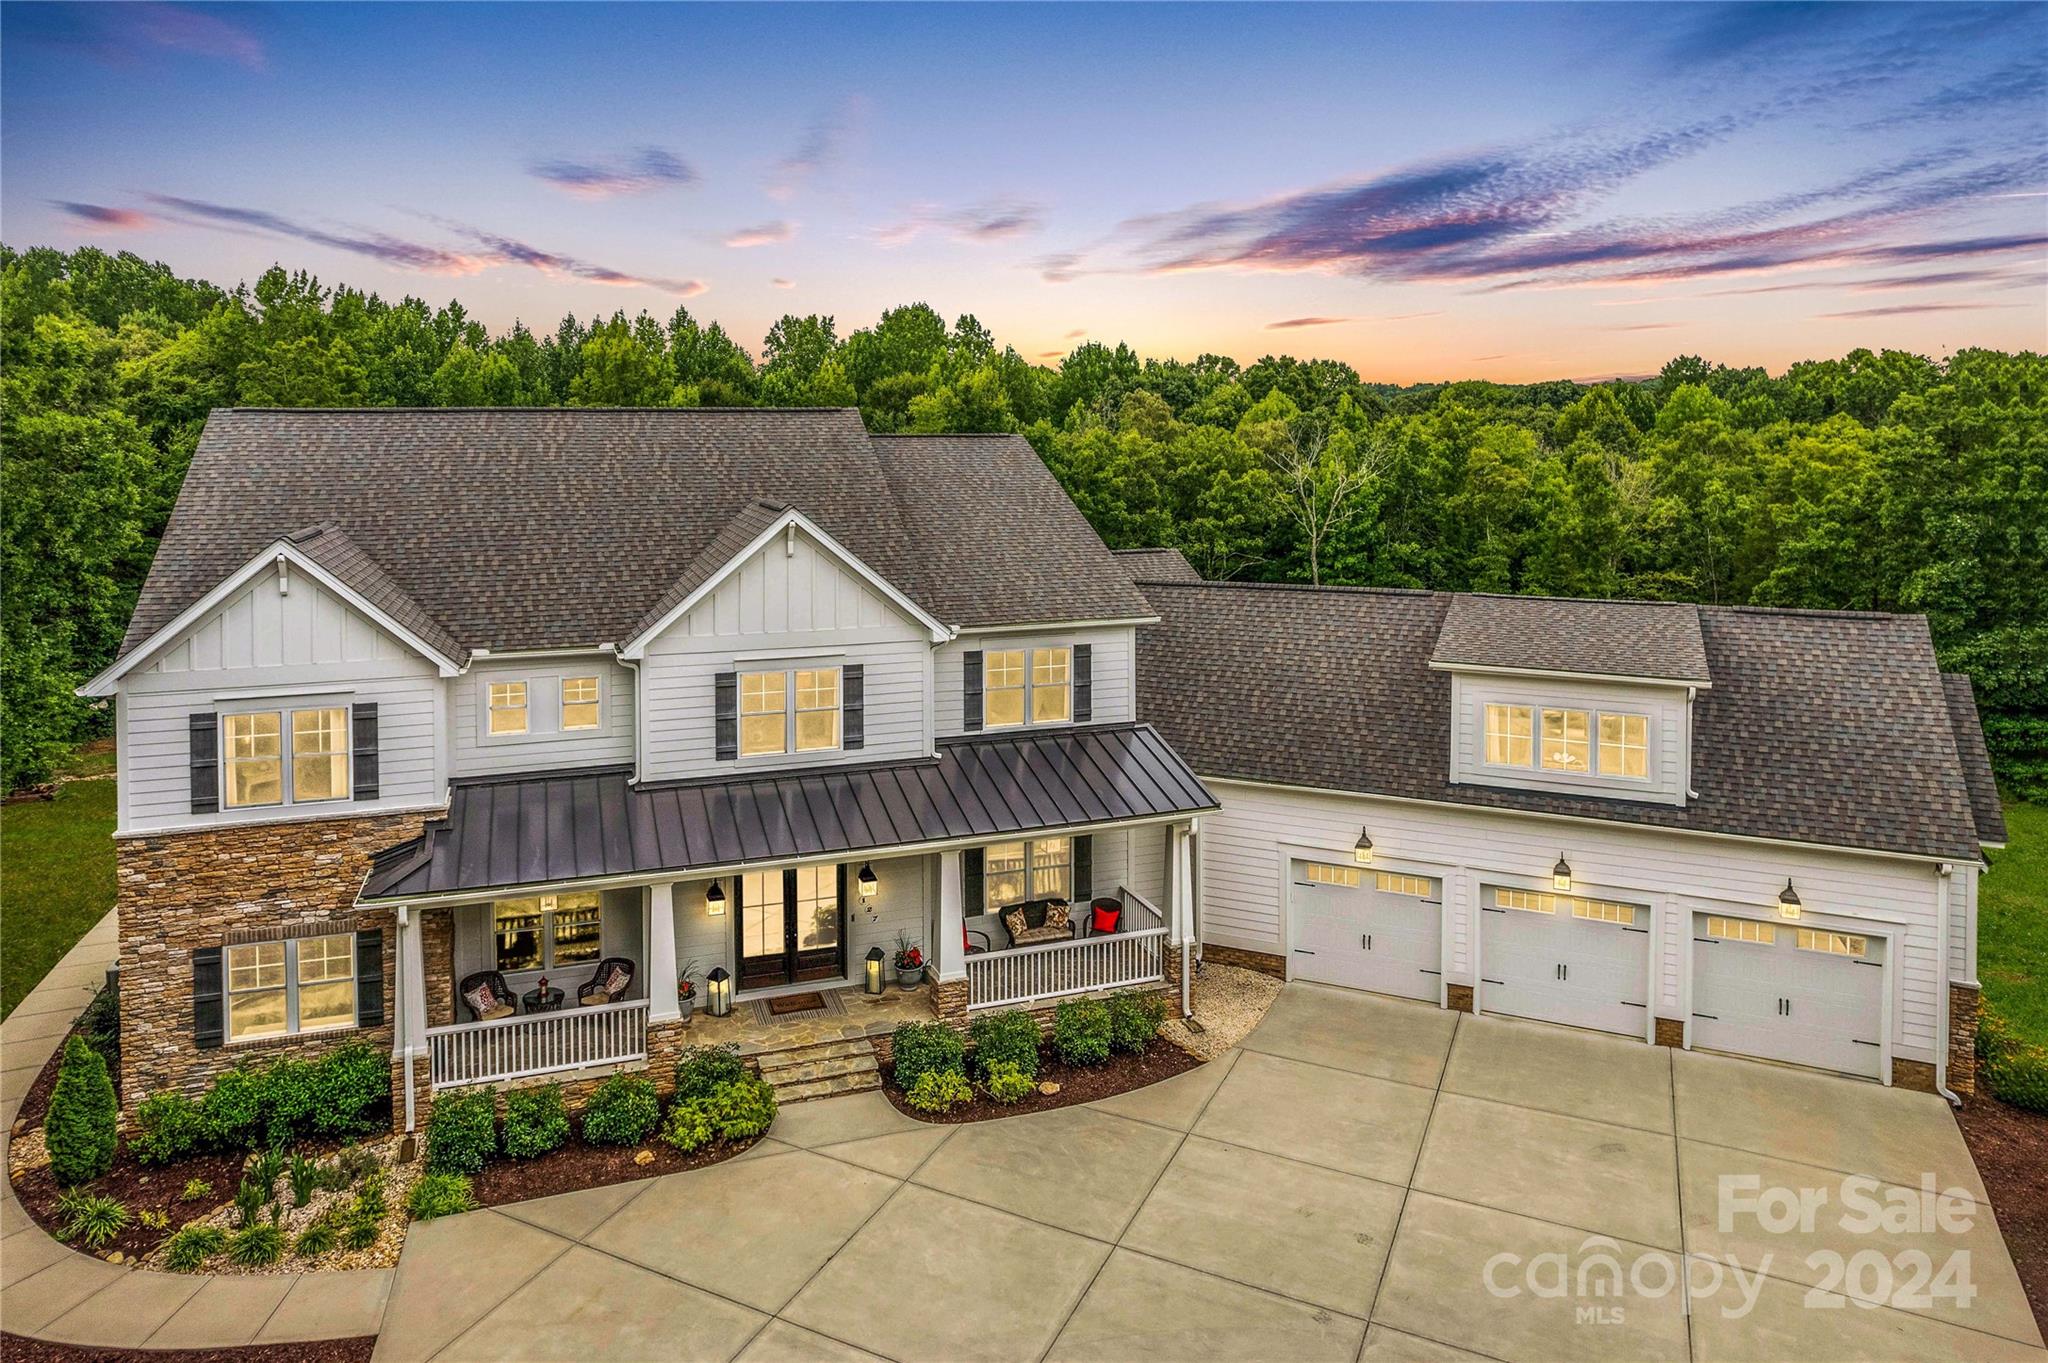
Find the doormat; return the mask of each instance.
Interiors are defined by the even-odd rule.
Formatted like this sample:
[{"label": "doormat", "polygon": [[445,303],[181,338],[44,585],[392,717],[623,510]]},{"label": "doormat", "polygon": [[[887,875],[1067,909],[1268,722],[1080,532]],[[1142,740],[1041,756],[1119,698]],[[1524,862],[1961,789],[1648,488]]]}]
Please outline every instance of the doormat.
[{"label": "doormat", "polygon": [[825,1008],[825,1000],[821,992],[807,992],[777,996],[765,1001],[772,1016],[781,1017],[804,1012],[821,1011]]}]

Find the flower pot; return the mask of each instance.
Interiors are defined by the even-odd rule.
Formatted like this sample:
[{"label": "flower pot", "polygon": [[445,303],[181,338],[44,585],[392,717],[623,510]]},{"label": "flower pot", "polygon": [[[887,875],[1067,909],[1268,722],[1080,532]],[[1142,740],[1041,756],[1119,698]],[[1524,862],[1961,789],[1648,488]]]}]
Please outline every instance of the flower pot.
[{"label": "flower pot", "polygon": [[907,990],[916,988],[923,980],[924,972],[922,967],[898,967],[897,972],[899,987]]},{"label": "flower pot", "polygon": [[695,1004],[695,993],[687,995],[680,995],[679,1000],[680,1019],[686,1023],[691,1019]]}]

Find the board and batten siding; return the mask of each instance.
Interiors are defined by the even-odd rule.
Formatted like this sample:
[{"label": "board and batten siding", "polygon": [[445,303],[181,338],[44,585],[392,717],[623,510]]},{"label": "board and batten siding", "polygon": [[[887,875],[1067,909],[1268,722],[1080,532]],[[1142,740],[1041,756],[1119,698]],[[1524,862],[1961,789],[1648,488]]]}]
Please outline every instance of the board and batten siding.
[{"label": "board and batten siding", "polygon": [[[640,665],[641,780],[656,781],[925,756],[931,750],[932,649],[925,628],[800,530],[767,543],[704,599],[650,642]],[[858,664],[865,668],[865,744],[859,751],[805,752],[720,761],[715,757],[714,682],[720,672]]]},{"label": "board and batten siding", "polygon": [[1008,633],[966,634],[939,647],[936,654],[937,732],[942,738],[964,734],[963,657],[971,651],[1087,644],[1091,646],[1092,723],[1128,722],[1136,718],[1136,631],[1131,626]]},{"label": "board and batten siding", "polygon": [[[450,679],[450,769],[458,777],[630,763],[634,758],[635,674],[605,654],[593,653],[572,658],[476,659],[465,675]],[[527,681],[530,732],[516,736],[493,736],[488,733],[488,687],[492,682]],[[563,732],[560,728],[560,689],[563,678],[594,676],[600,679],[600,726],[595,730]]]},{"label": "board and batten siding", "polygon": [[[1453,674],[1452,682],[1452,741],[1449,778],[1452,782],[1576,793],[1612,794],[1647,801],[1684,806],[1687,786],[1687,707],[1684,689],[1586,681]],[[1604,777],[1597,773],[1598,741],[1597,717],[1589,720],[1590,751],[1595,770],[1584,774],[1546,770],[1535,764],[1527,768],[1506,768],[1484,764],[1485,706],[1489,704],[1522,705],[1532,709],[1532,736],[1540,753],[1541,709],[1556,708],[1642,714],[1648,718],[1648,779]]]},{"label": "board and batten siding", "polygon": [[1374,839],[1376,868],[1439,876],[1445,884],[1448,982],[1474,985],[1474,932],[1482,883],[1546,889],[1551,866],[1561,854],[1570,862],[1578,891],[1650,906],[1656,919],[1655,1014],[1680,1019],[1689,997],[1683,976],[1694,911],[1770,917],[1787,878],[1794,882],[1809,915],[1866,920],[1897,934],[1898,958],[1894,973],[1894,1055],[1924,1061],[1934,1059],[1939,991],[1937,867],[1926,862],[1515,815],[1264,787],[1204,776],[1223,808],[1201,820],[1202,941],[1286,956],[1289,949],[1282,890],[1289,857],[1314,854],[1348,865],[1362,825]]},{"label": "board and batten siding", "polygon": [[[283,593],[273,567],[192,625],[152,660],[125,676],[115,699],[119,772],[118,830],[121,834],[300,818],[355,816],[435,804],[444,798],[446,775],[440,733],[446,690],[435,666],[307,574],[293,574]],[[212,814],[191,813],[189,716],[197,712],[267,708],[273,701],[280,710],[301,704],[377,703],[380,759],[379,799],[222,810]]]}]

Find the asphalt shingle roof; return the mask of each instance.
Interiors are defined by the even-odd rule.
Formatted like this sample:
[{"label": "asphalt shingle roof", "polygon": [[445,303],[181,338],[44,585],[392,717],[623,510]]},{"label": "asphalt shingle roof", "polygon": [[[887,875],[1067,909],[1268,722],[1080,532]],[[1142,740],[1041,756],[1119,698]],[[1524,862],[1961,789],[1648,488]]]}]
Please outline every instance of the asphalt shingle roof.
[{"label": "asphalt shingle roof", "polygon": [[1690,604],[1461,594],[1452,599],[1431,659],[1439,664],[1707,682],[1709,678],[1698,607]]},{"label": "asphalt shingle roof", "polygon": [[1120,562],[1136,582],[1141,584],[1148,581],[1185,582],[1198,582],[1204,580],[1180,550],[1173,548],[1140,548],[1113,551]]},{"label": "asphalt shingle roof", "polygon": [[1965,674],[1943,674],[1941,678],[1948,706],[1951,726],[1979,837],[1982,842],[2003,845],[2007,840],[2007,829],[1970,678]]},{"label": "asphalt shingle roof", "polygon": [[1693,784],[1700,794],[1684,806],[1452,784],[1447,778],[1451,675],[1429,668],[1444,620],[1459,599],[1448,594],[1361,589],[1147,583],[1162,623],[1140,629],[1139,709],[1205,778],[1242,779],[1670,828],[1952,858],[1977,857],[1978,833],[1945,692],[1923,617],[1702,607],[1697,612],[1711,688],[1695,702]]},{"label": "asphalt shingle roof", "polygon": [[429,614],[358,545],[337,526],[326,522],[285,536],[287,541],[436,651],[459,665],[467,661],[469,650],[439,621]]}]

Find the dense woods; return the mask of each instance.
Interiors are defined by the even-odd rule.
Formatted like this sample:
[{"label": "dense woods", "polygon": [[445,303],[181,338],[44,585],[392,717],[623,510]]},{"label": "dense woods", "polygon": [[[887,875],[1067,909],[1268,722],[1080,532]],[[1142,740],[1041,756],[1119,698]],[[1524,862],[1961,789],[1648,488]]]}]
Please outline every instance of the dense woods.
[{"label": "dense woods", "polygon": [[857,405],[872,431],[1018,431],[1028,438],[1112,546],[1176,545],[1209,576],[1928,613],[1945,666],[1974,675],[2001,776],[2015,793],[2048,791],[2048,363],[2040,354],[1966,350],[1940,361],[1888,350],[1795,364],[1781,376],[1681,356],[1646,381],[1382,385],[1332,360],[1142,359],[1124,345],[1082,344],[1054,368],[1030,364],[968,315],[950,324],[923,303],[901,307],[842,337],[832,317],[783,317],[753,355],[720,327],[679,307],[671,318],[565,319],[547,336],[519,327],[493,337],[459,305],[386,300],[274,267],[252,286],[226,290],[127,254],[0,249],[0,476],[4,476],[4,659],[0,743],[7,788],[44,779],[55,756],[108,722],[71,692],[111,658],[208,410],[229,405]]}]

